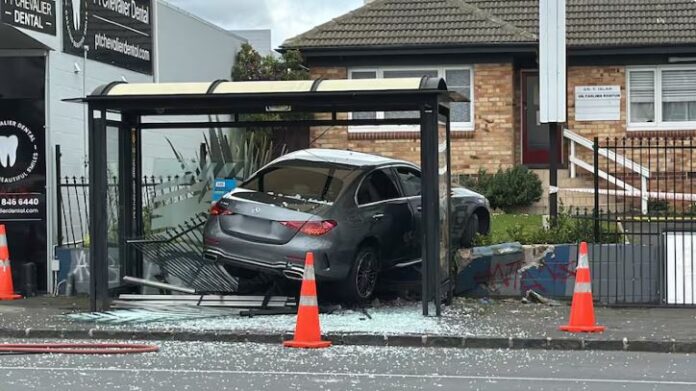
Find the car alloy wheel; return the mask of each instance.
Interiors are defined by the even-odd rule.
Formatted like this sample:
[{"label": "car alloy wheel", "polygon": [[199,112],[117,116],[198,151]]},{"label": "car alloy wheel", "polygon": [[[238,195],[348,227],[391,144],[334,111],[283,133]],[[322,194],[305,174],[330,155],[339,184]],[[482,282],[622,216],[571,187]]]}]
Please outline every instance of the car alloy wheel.
[{"label": "car alloy wheel", "polygon": [[366,299],[372,295],[375,289],[378,275],[378,265],[376,255],[371,251],[364,251],[358,259],[356,266],[355,280],[356,292],[361,298]]}]

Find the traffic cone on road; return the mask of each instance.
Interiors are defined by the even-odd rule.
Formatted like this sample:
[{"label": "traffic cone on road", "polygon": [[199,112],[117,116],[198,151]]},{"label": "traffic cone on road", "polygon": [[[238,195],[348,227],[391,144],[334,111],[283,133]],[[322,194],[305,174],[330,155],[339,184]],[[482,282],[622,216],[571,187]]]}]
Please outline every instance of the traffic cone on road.
[{"label": "traffic cone on road", "polygon": [[12,276],[10,264],[10,259],[6,233],[6,229],[4,225],[0,225],[0,300],[13,300],[22,298],[22,296],[14,293]]},{"label": "traffic cone on road", "polygon": [[331,346],[331,341],[325,341],[321,339],[318,304],[314,268],[314,260],[313,253],[307,252],[306,257],[303,278],[301,289],[294,339],[283,343],[284,347],[303,348],[322,348]]},{"label": "traffic cone on road", "polygon": [[581,242],[579,249],[578,262],[576,270],[576,277],[574,290],[571,307],[570,319],[568,325],[560,326],[560,330],[574,333],[581,332],[595,333],[604,331],[606,327],[596,325],[591,286],[591,278],[588,257],[588,248],[586,242]]}]

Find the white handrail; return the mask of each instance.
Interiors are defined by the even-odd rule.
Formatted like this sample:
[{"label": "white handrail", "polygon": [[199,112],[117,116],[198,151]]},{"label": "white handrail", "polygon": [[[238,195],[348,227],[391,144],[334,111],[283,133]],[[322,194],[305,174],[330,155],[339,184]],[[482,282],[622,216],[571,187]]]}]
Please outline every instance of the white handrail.
[{"label": "white handrail", "polygon": [[[648,202],[650,194],[648,190],[648,180],[650,177],[650,171],[645,167],[632,161],[624,156],[617,153],[606,148],[598,148],[598,154],[617,163],[618,164],[631,170],[641,176],[641,188],[640,190],[617,178],[601,170],[597,170],[600,177],[611,183],[636,196],[640,196],[641,200],[641,210],[643,214],[648,214]],[[568,129],[564,129],[563,136],[570,140],[570,154],[569,158],[570,178],[576,178],[576,166],[588,171],[594,173],[595,167],[579,158],[576,154],[576,144],[588,149],[594,152],[594,146],[593,142]]]},{"label": "white handrail", "polygon": [[[599,148],[598,153],[602,156],[614,161],[618,164],[631,170],[645,178],[650,178],[650,173],[649,169],[625,157],[605,148]],[[591,140],[587,139],[568,129],[564,129],[564,137],[569,139],[571,142],[571,152],[574,152],[574,147],[573,143],[576,143],[590,150],[593,150],[593,143]]]}]

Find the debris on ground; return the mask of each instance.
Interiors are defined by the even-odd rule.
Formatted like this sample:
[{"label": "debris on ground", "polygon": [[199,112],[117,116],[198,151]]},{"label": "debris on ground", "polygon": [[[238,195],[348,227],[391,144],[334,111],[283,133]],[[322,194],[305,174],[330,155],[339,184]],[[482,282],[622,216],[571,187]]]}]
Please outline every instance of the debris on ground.
[{"label": "debris on ground", "polygon": [[537,292],[533,290],[527,290],[524,297],[522,299],[522,304],[534,303],[547,305],[552,306],[558,306],[562,304],[555,300],[547,298]]}]

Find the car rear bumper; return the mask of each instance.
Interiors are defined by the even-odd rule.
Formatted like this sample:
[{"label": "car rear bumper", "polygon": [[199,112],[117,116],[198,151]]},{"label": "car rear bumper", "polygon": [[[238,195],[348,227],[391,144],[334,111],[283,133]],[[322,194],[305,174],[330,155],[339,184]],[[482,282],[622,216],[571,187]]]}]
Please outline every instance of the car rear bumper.
[{"label": "car rear bumper", "polygon": [[231,255],[219,249],[213,248],[206,248],[204,251],[204,258],[208,260],[246,269],[285,276],[286,278],[294,280],[301,280],[304,272],[304,266],[287,262],[268,262],[242,258],[238,255]]},{"label": "car rear bumper", "polygon": [[204,236],[204,256],[207,260],[245,269],[285,276],[290,279],[301,279],[304,271],[304,263],[307,252],[312,252],[314,256],[315,272],[315,277],[320,280],[340,280],[346,277],[350,269],[353,255],[351,247],[339,244],[336,237],[314,237],[297,235],[286,244],[277,244],[254,242],[230,235],[222,231],[215,218],[211,218],[206,226]]}]

